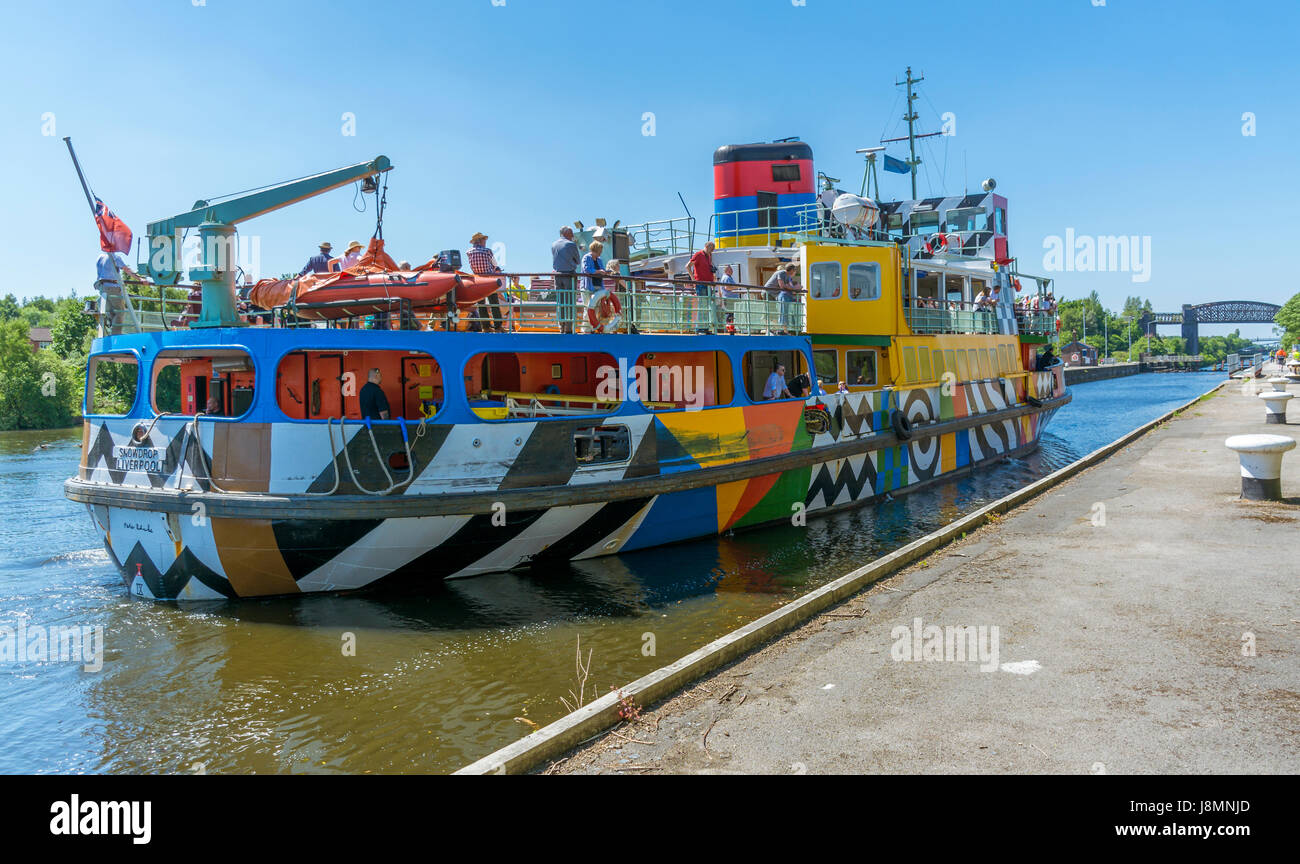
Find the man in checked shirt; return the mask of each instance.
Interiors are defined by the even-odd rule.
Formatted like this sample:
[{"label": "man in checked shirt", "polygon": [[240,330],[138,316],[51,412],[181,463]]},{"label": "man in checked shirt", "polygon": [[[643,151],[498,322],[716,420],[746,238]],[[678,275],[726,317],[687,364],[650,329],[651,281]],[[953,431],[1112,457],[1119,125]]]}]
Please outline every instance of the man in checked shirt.
[{"label": "man in checked shirt", "polygon": [[[504,272],[495,260],[493,253],[486,245],[488,238],[483,232],[476,232],[471,239],[471,244],[466,256],[472,273],[481,276],[489,276]],[[498,292],[494,292],[481,301],[490,307],[493,320],[492,329],[498,332],[503,332],[502,317]],[[469,330],[476,332],[480,330],[479,321],[486,319],[480,316],[480,308],[476,306]],[[501,283],[498,279],[498,289]]]}]

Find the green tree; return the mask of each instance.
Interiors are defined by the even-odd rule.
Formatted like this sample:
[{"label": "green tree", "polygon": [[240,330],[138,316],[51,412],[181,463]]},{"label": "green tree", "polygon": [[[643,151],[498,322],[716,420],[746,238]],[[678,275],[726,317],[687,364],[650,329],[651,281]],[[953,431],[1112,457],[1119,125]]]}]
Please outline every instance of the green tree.
[{"label": "green tree", "polygon": [[83,364],[85,356],[88,351],[87,338],[93,334],[95,320],[93,316],[82,314],[83,303],[75,298],[60,301],[56,309],[54,322],[51,328],[52,348],[59,357],[66,359],[79,359]]},{"label": "green tree", "polygon": [[10,293],[0,299],[0,323],[9,321],[19,317],[21,308],[14,294]]},{"label": "green tree", "polygon": [[28,327],[25,319],[20,318],[0,323],[0,429],[26,429],[49,428],[71,425],[79,414],[81,383],[78,360],[65,360],[50,350],[32,351],[28,337]]},{"label": "green tree", "polygon": [[1276,325],[1282,330],[1281,339],[1284,348],[1290,348],[1300,344],[1300,292],[1284,303],[1275,318]]}]

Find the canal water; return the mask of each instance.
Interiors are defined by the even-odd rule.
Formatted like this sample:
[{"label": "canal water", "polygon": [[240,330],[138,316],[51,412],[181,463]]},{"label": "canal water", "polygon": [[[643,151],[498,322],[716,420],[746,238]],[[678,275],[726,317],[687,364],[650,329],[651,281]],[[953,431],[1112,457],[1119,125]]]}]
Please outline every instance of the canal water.
[{"label": "canal water", "polygon": [[109,561],[83,509],[64,500],[61,485],[77,463],[80,431],[0,433],[0,627],[72,625],[104,628],[104,668],[92,672],[75,663],[6,662],[0,665],[0,772],[449,772],[565,714],[561,700],[574,687],[577,644],[590,663],[585,695],[588,700],[664,665],[805,592],[1054,470],[1213,387],[1221,373],[1145,374],[1073,387],[1074,401],[1054,417],[1037,454],[867,509],[810,520],[806,528],[778,527],[570,565],[563,569],[502,574],[446,583],[423,597],[314,597],[182,606],[131,599]]}]

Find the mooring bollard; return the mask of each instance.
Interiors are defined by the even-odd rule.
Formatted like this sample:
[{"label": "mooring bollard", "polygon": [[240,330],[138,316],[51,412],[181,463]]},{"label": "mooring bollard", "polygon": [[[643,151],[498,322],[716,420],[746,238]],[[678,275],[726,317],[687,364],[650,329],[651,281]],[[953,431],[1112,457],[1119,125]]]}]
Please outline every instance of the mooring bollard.
[{"label": "mooring bollard", "polygon": [[1285,377],[1269,377],[1268,382],[1271,386],[1273,391],[1278,392],[1287,392],[1287,388],[1289,383],[1289,379]]},{"label": "mooring bollard", "polygon": [[1283,454],[1296,447],[1296,440],[1285,436],[1262,434],[1249,434],[1230,437],[1225,442],[1225,446],[1238,454],[1241,468],[1241,498],[1248,500],[1281,501],[1280,475]]},{"label": "mooring bollard", "polygon": [[1287,392],[1268,391],[1257,395],[1259,399],[1265,400],[1266,410],[1266,422],[1272,424],[1286,424],[1287,403],[1294,395]]}]

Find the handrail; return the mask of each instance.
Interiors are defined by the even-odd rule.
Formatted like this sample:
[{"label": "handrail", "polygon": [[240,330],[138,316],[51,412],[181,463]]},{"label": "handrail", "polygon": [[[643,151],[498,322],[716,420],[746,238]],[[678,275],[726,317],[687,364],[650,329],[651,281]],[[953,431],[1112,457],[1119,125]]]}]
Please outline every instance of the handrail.
[{"label": "handrail", "polygon": [[[583,404],[601,404],[615,406],[621,404],[621,400],[602,399],[598,397],[580,395],[509,391],[499,390],[483,390],[480,395],[492,397],[523,399],[533,399],[541,401],[575,402]],[[636,400],[640,404],[658,408],[670,408],[675,407],[675,403],[656,402]]]}]

